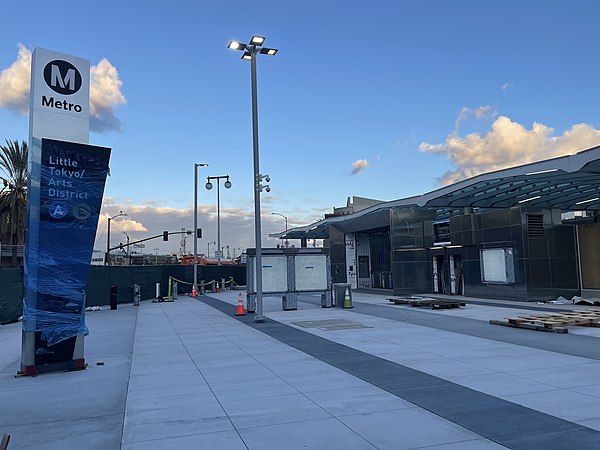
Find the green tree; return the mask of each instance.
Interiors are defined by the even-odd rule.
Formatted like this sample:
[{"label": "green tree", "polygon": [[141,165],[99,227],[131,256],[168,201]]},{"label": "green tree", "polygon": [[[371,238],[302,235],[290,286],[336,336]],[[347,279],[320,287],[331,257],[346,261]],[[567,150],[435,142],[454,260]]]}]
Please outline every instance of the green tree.
[{"label": "green tree", "polygon": [[26,201],[28,174],[28,147],[26,142],[10,141],[6,139],[6,145],[0,145],[0,168],[4,176],[0,176],[3,185],[0,191],[0,241],[5,244],[20,245],[24,244],[25,236]]}]

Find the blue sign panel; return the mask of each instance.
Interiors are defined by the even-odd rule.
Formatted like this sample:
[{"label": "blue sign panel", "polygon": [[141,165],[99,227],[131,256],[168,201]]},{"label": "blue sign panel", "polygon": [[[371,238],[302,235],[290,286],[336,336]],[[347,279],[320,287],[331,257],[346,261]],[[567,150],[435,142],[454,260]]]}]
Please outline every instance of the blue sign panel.
[{"label": "blue sign panel", "polygon": [[[84,316],[85,306],[85,292],[108,168],[110,149],[82,144],[46,139],[42,139],[41,166],[32,168],[32,172],[40,173],[39,197],[39,222],[29,217],[28,232],[39,236],[36,246],[29,245],[26,250],[25,267],[25,290],[23,328],[25,332],[41,332],[40,338],[46,348],[80,334],[88,334]],[[37,208],[38,205],[29,204],[29,208]],[[36,354],[45,349],[39,347]]]}]

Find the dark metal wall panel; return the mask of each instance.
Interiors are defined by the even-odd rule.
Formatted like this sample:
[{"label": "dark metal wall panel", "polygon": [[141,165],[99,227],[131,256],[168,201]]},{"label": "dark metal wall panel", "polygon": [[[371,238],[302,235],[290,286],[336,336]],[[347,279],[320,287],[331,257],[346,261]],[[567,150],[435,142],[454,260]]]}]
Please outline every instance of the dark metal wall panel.
[{"label": "dark metal wall panel", "polygon": [[329,243],[331,267],[331,274],[333,283],[347,283],[346,270],[346,258],[345,237],[344,233],[334,226],[329,226]]},{"label": "dark metal wall panel", "polygon": [[584,289],[600,289],[600,223],[591,223],[578,225],[579,231],[579,245],[581,257],[582,283]]},{"label": "dark metal wall panel", "polygon": [[433,230],[432,221],[435,216],[435,212],[424,208],[411,208],[403,209],[392,209],[390,217],[390,231],[392,251],[392,279],[395,295],[399,295],[429,292],[432,281],[431,264],[428,260],[426,246],[431,246],[433,242]]}]

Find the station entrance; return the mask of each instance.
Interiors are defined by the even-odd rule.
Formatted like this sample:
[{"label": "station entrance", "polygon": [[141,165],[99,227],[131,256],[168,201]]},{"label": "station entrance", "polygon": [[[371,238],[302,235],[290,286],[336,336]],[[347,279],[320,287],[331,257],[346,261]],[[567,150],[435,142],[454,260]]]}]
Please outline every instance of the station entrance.
[{"label": "station entrance", "polygon": [[462,258],[460,254],[449,254],[446,252],[442,254],[432,256],[432,265],[433,271],[432,275],[433,285],[433,293],[456,295],[463,295],[464,291],[464,282],[462,266]]}]

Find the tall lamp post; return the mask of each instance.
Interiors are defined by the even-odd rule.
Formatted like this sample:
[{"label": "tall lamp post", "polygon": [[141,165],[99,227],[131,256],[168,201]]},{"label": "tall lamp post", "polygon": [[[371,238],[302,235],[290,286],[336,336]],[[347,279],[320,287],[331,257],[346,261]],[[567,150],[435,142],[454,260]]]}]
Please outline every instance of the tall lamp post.
[{"label": "tall lamp post", "polygon": [[207,245],[208,246],[207,251],[207,259],[210,258],[210,245],[212,244],[216,244],[216,241],[211,241],[213,242],[208,242]]},{"label": "tall lamp post", "polygon": [[225,175],[223,176],[211,176],[207,177],[207,182],[205,186],[207,190],[211,190],[213,186],[210,180],[216,180],[217,184],[217,244],[219,251],[218,262],[219,266],[221,262],[222,253],[220,237],[220,182],[219,184],[220,179],[226,179],[224,186],[227,189],[231,188],[232,185],[229,179],[229,175]]},{"label": "tall lamp post", "polygon": [[193,249],[194,253],[193,260],[193,277],[192,296],[196,296],[198,292],[197,281],[197,251],[198,229],[197,224],[198,182],[198,167],[205,167],[209,165],[205,163],[194,163],[194,214],[193,221],[194,227],[193,234],[194,244]]},{"label": "tall lamp post", "polygon": [[126,244],[126,249],[127,265],[131,265],[129,242],[130,242],[130,238],[127,232],[123,231],[123,232],[126,236],[126,240],[127,246]]},{"label": "tall lamp post", "polygon": [[255,322],[265,322],[265,317],[263,313],[262,280],[262,262],[260,204],[260,193],[264,188],[268,193],[270,189],[269,185],[263,186],[261,183],[264,178],[268,184],[270,181],[269,176],[260,174],[259,163],[258,120],[257,89],[256,60],[257,53],[273,56],[279,51],[276,49],[263,47],[265,37],[257,35],[251,37],[249,44],[245,44],[235,41],[231,41],[228,45],[229,49],[244,51],[241,59],[247,60],[251,61],[252,114],[253,144],[254,182],[255,226],[256,265],[255,263],[256,292],[257,310],[256,308]]},{"label": "tall lamp post", "polygon": [[111,221],[116,218],[122,216],[127,216],[127,214],[126,214],[121,211],[118,212],[120,213],[108,218],[107,233],[107,245],[106,258],[105,265],[110,265],[110,241],[111,225]]},{"label": "tall lamp post", "polygon": [[[283,217],[285,220],[285,230],[287,233],[288,227],[288,217],[280,213],[275,212],[271,212],[271,215],[277,215]],[[283,242],[283,238],[281,238],[282,240],[282,244]],[[287,242],[287,237],[286,240],[286,245],[288,241]]]}]

